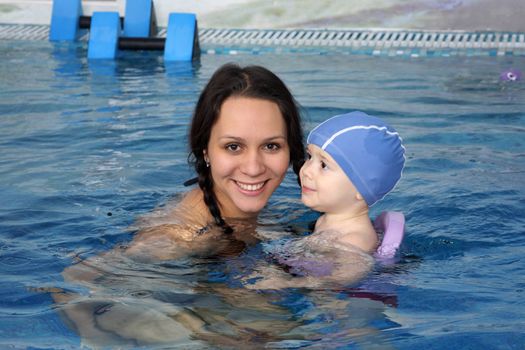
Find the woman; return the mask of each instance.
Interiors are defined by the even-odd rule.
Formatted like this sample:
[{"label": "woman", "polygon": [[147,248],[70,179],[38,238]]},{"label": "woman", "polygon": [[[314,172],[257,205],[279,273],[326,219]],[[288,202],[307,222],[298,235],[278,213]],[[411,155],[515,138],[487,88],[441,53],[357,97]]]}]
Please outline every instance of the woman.
[{"label": "woman", "polygon": [[232,239],[246,243],[251,240],[248,231],[252,231],[257,216],[284,178],[290,163],[297,175],[304,159],[303,136],[298,108],[290,92],[285,85],[275,74],[260,66],[250,66],[242,68],[233,64],[226,64],[216,71],[202,92],[196,106],[190,130],[189,141],[191,149],[189,160],[195,167],[199,187],[188,192],[174,209],[165,214],[163,226],[156,220],[138,234],[126,251],[130,255],[140,257],[151,257],[159,259],[172,259],[187,255],[199,254],[218,254],[232,243]]},{"label": "woman", "polygon": [[[265,68],[257,66],[241,67],[228,63],[217,70],[201,93],[195,109],[190,130],[189,141],[191,149],[189,160],[196,170],[198,187],[189,191],[175,206],[164,210],[161,219],[157,213],[142,220],[142,228],[129,245],[83,261],[66,269],[63,273],[65,281],[83,285],[92,292],[88,297],[59,292],[53,295],[56,301],[62,303],[61,310],[87,343],[102,345],[116,344],[117,339],[127,339],[138,344],[150,344],[190,337],[189,333],[196,333],[203,339],[215,337],[202,331],[202,319],[182,308],[153,299],[121,300],[111,293],[116,279],[125,284],[134,282],[121,279],[127,275],[127,261],[134,260],[140,262],[170,260],[193,255],[210,256],[238,254],[246,245],[256,240],[254,233],[257,216],[284,178],[290,163],[297,175],[304,159],[303,134],[297,105],[284,83],[274,74]],[[168,330],[177,328],[181,330],[174,333]],[[131,320],[139,326],[131,326]],[[153,283],[151,278],[144,283]],[[262,305],[258,300],[254,305]]]}]

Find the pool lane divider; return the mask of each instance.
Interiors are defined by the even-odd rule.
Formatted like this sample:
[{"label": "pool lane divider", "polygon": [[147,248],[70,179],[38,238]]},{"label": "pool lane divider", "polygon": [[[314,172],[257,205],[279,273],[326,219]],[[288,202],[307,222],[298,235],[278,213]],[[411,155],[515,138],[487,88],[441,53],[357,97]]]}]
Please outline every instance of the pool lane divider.
[{"label": "pool lane divider", "polygon": [[196,15],[192,13],[170,13],[166,37],[158,37],[155,13],[152,0],[126,0],[125,18],[119,17],[119,12],[94,12],[92,17],[82,15],[81,0],[54,0],[49,39],[51,41],[77,41],[79,34],[79,29],[89,29],[88,59],[117,59],[119,50],[153,50],[164,51],[164,61],[191,61],[199,58],[200,54],[197,20]]}]

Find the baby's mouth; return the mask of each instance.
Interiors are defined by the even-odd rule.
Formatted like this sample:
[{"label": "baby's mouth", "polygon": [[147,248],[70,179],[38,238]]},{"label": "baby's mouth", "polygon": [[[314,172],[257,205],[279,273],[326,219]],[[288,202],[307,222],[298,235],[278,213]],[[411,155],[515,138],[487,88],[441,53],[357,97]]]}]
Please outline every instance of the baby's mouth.
[{"label": "baby's mouth", "polygon": [[303,185],[301,189],[304,194],[304,192],[308,193],[311,192],[315,192],[315,190],[314,189]]}]

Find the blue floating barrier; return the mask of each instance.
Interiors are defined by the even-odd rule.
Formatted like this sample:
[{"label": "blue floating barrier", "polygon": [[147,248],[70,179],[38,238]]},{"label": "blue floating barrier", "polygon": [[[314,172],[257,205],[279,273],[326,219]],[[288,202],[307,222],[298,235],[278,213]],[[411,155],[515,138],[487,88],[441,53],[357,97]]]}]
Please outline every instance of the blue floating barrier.
[{"label": "blue floating barrier", "polygon": [[90,36],[88,47],[88,59],[114,59],[116,56],[118,48],[118,41],[120,34],[120,20],[118,12],[94,12],[91,19]]},{"label": "blue floating barrier", "polygon": [[49,41],[74,41],[77,39],[79,27],[79,19],[82,13],[81,0],[53,0],[52,13],[49,36]]},{"label": "blue floating barrier", "polygon": [[198,51],[198,40],[197,23],[195,14],[189,13],[171,13],[169,17],[164,53],[164,57],[165,61],[191,61]]},{"label": "blue floating barrier", "polygon": [[156,34],[156,26],[155,15],[152,0],[127,0],[126,5],[123,36],[128,37],[148,37]]}]

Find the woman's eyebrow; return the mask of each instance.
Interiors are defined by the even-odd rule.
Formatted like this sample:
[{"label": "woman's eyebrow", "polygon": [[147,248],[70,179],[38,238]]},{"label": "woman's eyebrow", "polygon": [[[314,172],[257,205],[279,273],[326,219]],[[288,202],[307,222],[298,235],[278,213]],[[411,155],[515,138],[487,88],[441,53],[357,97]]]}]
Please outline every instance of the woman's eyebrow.
[{"label": "woman's eyebrow", "polygon": [[268,141],[281,140],[286,140],[287,138],[286,136],[282,135],[278,135],[274,136],[264,139],[264,141]]},{"label": "woman's eyebrow", "polygon": [[219,139],[224,139],[235,140],[241,141],[245,140],[241,137],[229,135],[222,135],[224,136],[220,136]]},{"label": "woman's eyebrow", "polygon": [[[219,139],[223,140],[223,139],[239,141],[240,142],[246,142],[246,139],[242,137],[231,135],[222,135],[224,136],[220,136]],[[262,140],[263,143],[277,140],[286,140],[287,138],[286,136],[282,135],[274,135],[276,136],[271,136]]]}]

